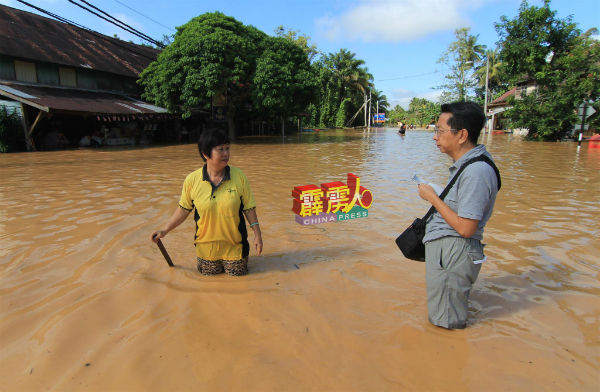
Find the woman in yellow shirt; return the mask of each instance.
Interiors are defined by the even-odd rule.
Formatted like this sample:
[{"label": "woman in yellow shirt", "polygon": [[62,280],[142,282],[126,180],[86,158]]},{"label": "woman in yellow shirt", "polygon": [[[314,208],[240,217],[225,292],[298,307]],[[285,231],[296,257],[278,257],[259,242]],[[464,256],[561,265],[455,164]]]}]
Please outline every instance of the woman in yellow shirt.
[{"label": "woman in yellow shirt", "polygon": [[205,165],[187,176],[184,182],[178,207],[164,228],[153,233],[151,239],[156,242],[182,223],[193,210],[196,223],[195,245],[199,272],[208,275],[226,272],[230,275],[243,275],[247,273],[249,248],[245,218],[254,232],[254,248],[259,256],[262,251],[263,245],[261,232],[256,213],[256,204],[248,181],[242,170],[228,165],[230,154],[230,144],[228,136],[219,130],[209,129],[201,134],[198,144],[198,148]]}]

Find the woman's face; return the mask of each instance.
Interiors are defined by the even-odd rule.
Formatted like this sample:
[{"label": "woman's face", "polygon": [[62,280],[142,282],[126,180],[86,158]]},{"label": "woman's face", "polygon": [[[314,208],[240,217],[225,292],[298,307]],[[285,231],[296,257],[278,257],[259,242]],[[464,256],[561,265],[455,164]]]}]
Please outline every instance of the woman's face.
[{"label": "woman's face", "polygon": [[206,160],[207,158],[207,163],[212,167],[219,168],[223,168],[227,166],[229,161],[230,153],[230,144],[223,144],[217,146],[212,149],[210,158],[205,156]]}]

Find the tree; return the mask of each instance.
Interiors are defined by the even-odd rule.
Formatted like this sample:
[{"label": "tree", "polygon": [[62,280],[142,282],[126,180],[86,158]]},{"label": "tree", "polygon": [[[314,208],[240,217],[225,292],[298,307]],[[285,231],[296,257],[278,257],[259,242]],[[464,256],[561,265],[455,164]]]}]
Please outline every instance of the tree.
[{"label": "tree", "polygon": [[474,75],[477,81],[477,84],[475,90],[476,97],[483,101],[485,97],[486,75],[487,73],[488,101],[494,96],[504,92],[507,90],[508,86],[502,79],[501,72],[502,63],[500,62],[498,57],[499,53],[497,49],[486,50],[485,56],[486,55],[481,64],[475,68]]},{"label": "tree", "polygon": [[395,107],[388,112],[386,117],[391,124],[396,124],[399,122],[406,122],[407,118],[407,111],[399,105],[396,105]]},{"label": "tree", "polygon": [[196,106],[209,107],[213,96],[224,95],[227,102],[226,115],[230,136],[235,137],[235,117],[238,107],[249,99],[251,80],[266,34],[251,26],[246,26],[233,18],[218,12],[202,14],[192,19],[183,26],[178,27],[173,42],[160,53],[156,61],[151,63],[141,74],[139,82],[144,88],[143,97],[174,112],[180,109],[184,118],[191,116],[191,109]]},{"label": "tree", "polygon": [[365,95],[373,86],[373,77],[364,66],[364,60],[357,59],[355,54],[342,48],[339,52],[323,55],[320,60],[314,63],[315,72],[318,76],[318,80],[320,93],[316,102],[311,107],[311,117],[316,121],[313,125],[321,127],[330,127],[334,126],[341,127],[346,126],[352,118],[363,105]]},{"label": "tree", "polygon": [[503,64],[504,77],[513,85],[526,81],[534,81],[537,87],[535,91],[518,99],[511,97],[508,102],[514,107],[506,113],[516,127],[528,128],[528,138],[538,140],[559,140],[570,133],[577,119],[575,109],[584,100],[597,99],[600,94],[600,46],[591,37],[581,33],[569,17],[562,19],[556,18],[556,12],[550,9],[550,0],[545,0],[542,7],[529,6],[526,0],[521,3],[518,16],[511,20],[504,16],[496,26],[500,39],[500,60]]},{"label": "tree", "polygon": [[305,35],[300,35],[298,30],[287,28],[285,28],[282,24],[275,29],[276,36],[284,38],[298,45],[305,52],[308,57],[309,62],[313,63],[313,61],[319,53],[319,52],[315,44],[310,44],[309,46],[310,37]]},{"label": "tree", "polygon": [[272,115],[281,117],[283,125],[284,118],[302,111],[306,109],[316,94],[317,82],[314,70],[310,65],[307,55],[300,46],[282,37],[269,37],[265,42],[265,49],[257,61],[255,74],[253,78],[252,99],[256,106]]},{"label": "tree", "polygon": [[486,47],[477,43],[478,36],[469,35],[469,28],[460,28],[455,31],[456,41],[452,42],[437,62],[446,65],[450,72],[445,76],[447,83],[439,87],[450,93],[457,100],[465,100],[470,90],[476,86],[476,80],[473,76],[472,70],[480,64]]},{"label": "tree", "polygon": [[434,122],[440,113],[440,109],[438,105],[424,98],[418,98],[414,97],[409,104],[409,112],[408,121],[417,124],[421,126]]},{"label": "tree", "polygon": [[376,90],[378,89],[375,89],[371,90],[372,109],[375,110],[379,109],[379,112],[387,112],[389,105],[389,101],[388,103],[387,96],[381,91]]}]

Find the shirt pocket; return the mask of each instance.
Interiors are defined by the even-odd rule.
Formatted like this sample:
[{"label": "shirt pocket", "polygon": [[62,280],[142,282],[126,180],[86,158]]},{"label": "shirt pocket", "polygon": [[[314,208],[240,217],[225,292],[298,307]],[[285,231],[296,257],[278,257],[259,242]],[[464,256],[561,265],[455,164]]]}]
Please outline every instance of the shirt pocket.
[{"label": "shirt pocket", "polygon": [[231,217],[238,216],[241,202],[239,194],[234,187],[228,187],[223,189],[223,193],[218,201],[218,212],[223,216],[227,217]]}]

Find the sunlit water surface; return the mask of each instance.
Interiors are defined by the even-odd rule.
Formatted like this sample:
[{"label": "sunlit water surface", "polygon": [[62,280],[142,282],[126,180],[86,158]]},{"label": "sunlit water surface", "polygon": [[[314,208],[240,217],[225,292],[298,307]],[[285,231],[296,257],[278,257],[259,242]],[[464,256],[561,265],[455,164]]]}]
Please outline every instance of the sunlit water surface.
[{"label": "sunlit water surface", "polygon": [[[163,240],[177,267],[170,269],[148,236],[166,221],[176,207],[183,178],[202,164],[195,145],[116,150],[81,150],[0,155],[0,390],[405,390],[596,390],[599,384],[600,150],[569,143],[532,143],[507,135],[483,135],[481,140],[495,158],[502,175],[502,186],[493,216],[484,231],[488,259],[472,292],[469,327],[462,331],[447,331],[430,326],[426,317],[424,265],[403,258],[392,240],[416,217],[425,213],[429,205],[418,197],[412,174],[443,185],[448,175],[449,158],[437,151],[430,131],[410,131],[402,137],[394,129],[329,131],[278,138],[245,138],[232,145],[231,164],[244,170],[254,190],[264,241],[264,254],[250,259],[250,274],[242,278],[201,276],[195,269],[192,218]],[[367,218],[303,227],[293,220],[291,191],[294,186],[345,180],[348,172],[355,173],[375,197]]]}]

